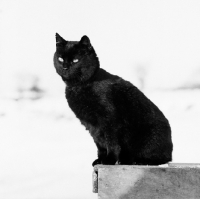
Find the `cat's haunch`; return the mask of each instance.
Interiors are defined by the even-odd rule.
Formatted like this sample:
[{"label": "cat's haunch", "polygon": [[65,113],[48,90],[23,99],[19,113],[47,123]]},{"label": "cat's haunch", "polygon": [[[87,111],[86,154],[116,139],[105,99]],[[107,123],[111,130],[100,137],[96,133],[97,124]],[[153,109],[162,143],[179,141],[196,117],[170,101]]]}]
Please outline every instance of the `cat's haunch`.
[{"label": "cat's haunch", "polygon": [[173,146],[171,136],[171,129],[168,121],[156,105],[152,102],[139,90],[129,82],[100,68],[99,60],[88,36],[83,36],[80,41],[67,41],[61,37],[57,32],[56,34],[56,51],[54,55],[54,65],[57,72],[66,84],[65,96],[68,102],[69,106],[83,125],[87,128],[93,138],[98,150],[98,159],[93,162],[93,166],[97,164],[105,164],[109,165],[120,164],[124,164],[129,165],[133,164],[144,165],[155,165],[164,164],[172,160],[172,154]]}]

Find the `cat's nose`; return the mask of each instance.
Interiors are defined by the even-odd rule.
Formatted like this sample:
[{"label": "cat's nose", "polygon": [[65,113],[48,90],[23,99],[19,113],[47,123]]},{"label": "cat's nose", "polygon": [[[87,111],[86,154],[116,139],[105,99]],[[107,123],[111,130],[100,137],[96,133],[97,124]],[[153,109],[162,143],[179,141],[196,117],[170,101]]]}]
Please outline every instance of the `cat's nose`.
[{"label": "cat's nose", "polygon": [[68,69],[67,65],[64,64],[63,67],[63,69],[67,70]]}]

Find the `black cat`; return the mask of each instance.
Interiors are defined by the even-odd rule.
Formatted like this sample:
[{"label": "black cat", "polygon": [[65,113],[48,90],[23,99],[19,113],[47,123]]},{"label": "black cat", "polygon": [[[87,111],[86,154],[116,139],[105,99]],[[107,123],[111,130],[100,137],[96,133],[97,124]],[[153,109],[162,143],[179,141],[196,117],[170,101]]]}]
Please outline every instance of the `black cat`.
[{"label": "black cat", "polygon": [[96,143],[98,150],[98,159],[93,162],[93,166],[97,164],[124,164],[129,165],[133,164],[144,165],[155,165],[164,164],[172,160],[172,152],[173,146],[171,138],[171,130],[168,121],[163,114],[145,95],[129,82],[115,75],[113,75],[100,68],[99,60],[87,36],[83,36],[80,41],[65,41],[60,35],[56,33],[56,51],[54,55],[54,65],[58,73],[66,84],[66,98],[70,107],[77,117],[90,133]]}]

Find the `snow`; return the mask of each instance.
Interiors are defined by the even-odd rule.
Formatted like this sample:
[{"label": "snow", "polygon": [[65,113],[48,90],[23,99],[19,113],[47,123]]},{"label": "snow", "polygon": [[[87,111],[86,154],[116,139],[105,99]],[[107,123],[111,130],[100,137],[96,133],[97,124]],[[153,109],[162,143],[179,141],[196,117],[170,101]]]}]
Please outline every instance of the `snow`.
[{"label": "snow", "polygon": [[96,157],[96,149],[92,141],[92,139],[84,129],[74,117],[73,113],[67,109],[67,104],[65,100],[44,98],[40,100],[34,101],[26,99],[21,101],[9,100],[1,100],[1,117],[0,152],[1,165],[0,176],[0,198],[80,198],[80,193],[82,198],[96,198],[92,193],[92,162]]}]

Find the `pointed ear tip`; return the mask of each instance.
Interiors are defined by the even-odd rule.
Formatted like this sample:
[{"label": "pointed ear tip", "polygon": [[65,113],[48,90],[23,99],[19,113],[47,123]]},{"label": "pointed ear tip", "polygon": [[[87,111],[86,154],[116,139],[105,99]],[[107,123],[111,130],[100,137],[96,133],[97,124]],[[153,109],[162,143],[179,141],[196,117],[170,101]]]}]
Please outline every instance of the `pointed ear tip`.
[{"label": "pointed ear tip", "polygon": [[84,35],[83,37],[82,35],[81,42],[87,43],[90,43],[90,40],[88,36]]},{"label": "pointed ear tip", "polygon": [[90,38],[86,35],[83,35],[82,38],[88,38],[88,39]]}]

